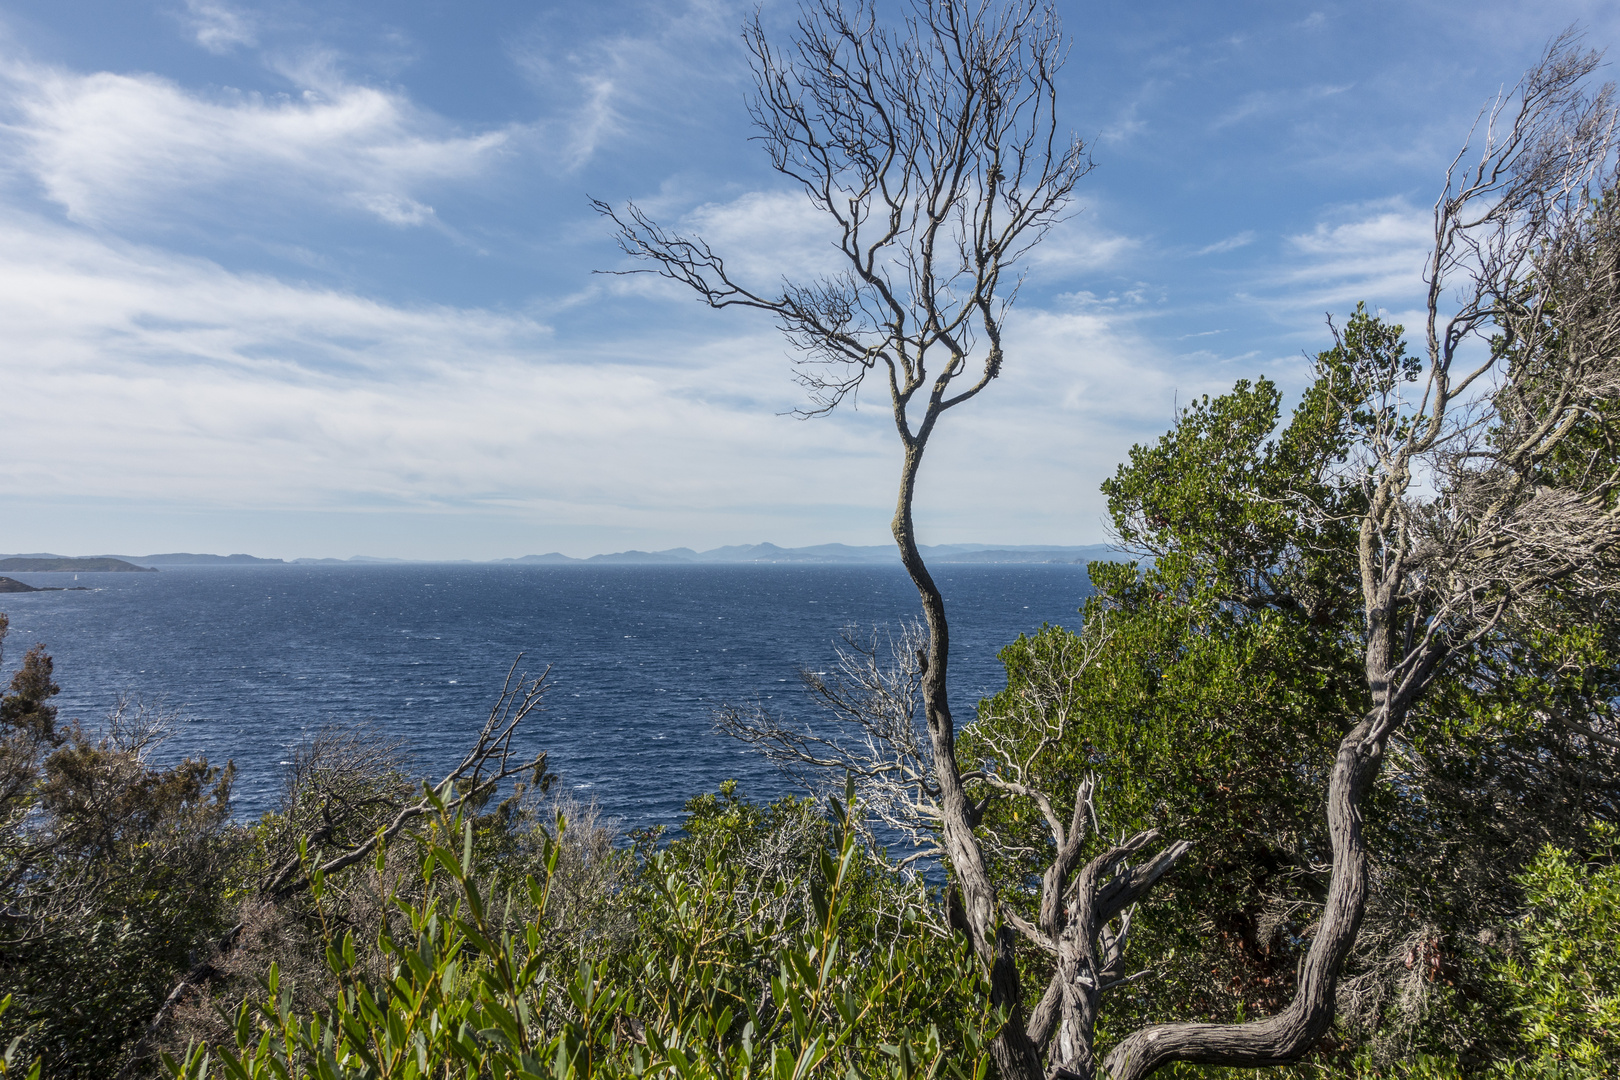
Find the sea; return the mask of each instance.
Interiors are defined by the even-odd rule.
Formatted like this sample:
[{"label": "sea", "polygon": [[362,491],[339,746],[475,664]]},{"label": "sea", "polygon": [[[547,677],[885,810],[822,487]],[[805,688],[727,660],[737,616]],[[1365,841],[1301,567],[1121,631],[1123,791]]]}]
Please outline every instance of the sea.
[{"label": "sea", "polygon": [[[161,708],[173,716],[173,733],[152,758],[161,765],[189,756],[237,763],[232,811],[245,821],[275,807],[297,745],[327,727],[351,729],[405,741],[421,776],[441,775],[469,747],[514,663],[533,676],[549,669],[546,705],[526,722],[514,744],[521,753],[544,750],[564,789],[592,801],[625,829],[679,824],[685,801],[732,778],[752,798],[772,798],[802,788],[755,752],[713,729],[714,710],[724,705],[759,705],[792,720],[816,717],[798,672],[828,670],[842,630],[888,633],[920,614],[915,590],[898,565],[571,565],[361,564],[357,565],[172,567],[149,573],[11,573],[29,585],[80,586],[80,590],[0,595],[12,628],[5,645],[4,680],[30,646],[42,642],[54,659],[60,717],[97,727],[120,697]],[[971,721],[978,701],[1006,686],[998,650],[1047,623],[1074,627],[1090,585],[1083,565],[942,565],[933,569],[946,602],[952,637],[950,693],[958,724]]]}]

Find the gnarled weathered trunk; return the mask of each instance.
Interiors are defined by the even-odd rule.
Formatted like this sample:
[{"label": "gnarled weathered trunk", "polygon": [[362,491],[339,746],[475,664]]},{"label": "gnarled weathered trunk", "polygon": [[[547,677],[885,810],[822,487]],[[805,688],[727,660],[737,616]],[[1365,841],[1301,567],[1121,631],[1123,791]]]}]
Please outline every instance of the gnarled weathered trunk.
[{"label": "gnarled weathered trunk", "polygon": [[920,596],[928,632],[927,665],[922,681],[922,700],[939,786],[944,846],[956,878],[972,945],[988,973],[993,1005],[1008,1010],[1008,1020],[994,1038],[991,1049],[1000,1075],[1007,1080],[1041,1080],[1042,1068],[1037,1048],[1027,1033],[1012,930],[999,918],[997,900],[973,827],[977,816],[956,764],[954,723],[948,700],[949,631],[943,598],[923,561],[916,540],[912,506],[916,479],[930,422],[926,422],[917,439],[908,439],[892,528],[903,563]]},{"label": "gnarled weathered trunk", "polygon": [[1134,1033],[1115,1046],[1103,1064],[1108,1080],[1138,1080],[1171,1061],[1234,1066],[1273,1065],[1296,1060],[1327,1032],[1332,1020],[1335,990],[1340,969],[1355,941],[1364,910],[1368,880],[1361,802],[1381,766],[1387,731],[1380,735],[1384,710],[1375,707],[1340,743],[1329,784],[1327,811],[1333,855],[1332,876],[1323,913],[1300,971],[1295,997],[1287,1008],[1270,1018],[1243,1024],[1182,1023],[1153,1026]]}]

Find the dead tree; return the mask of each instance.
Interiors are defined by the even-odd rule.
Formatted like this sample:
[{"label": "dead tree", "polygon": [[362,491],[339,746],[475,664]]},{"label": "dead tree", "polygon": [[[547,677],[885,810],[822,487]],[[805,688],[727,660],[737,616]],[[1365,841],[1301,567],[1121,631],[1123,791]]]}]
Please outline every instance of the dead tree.
[{"label": "dead tree", "polygon": [[921,598],[927,638],[920,667],[920,696],[932,761],[940,834],[961,894],[971,940],[989,973],[995,1001],[1013,1017],[993,1044],[1001,1075],[1037,1077],[1042,1071],[1037,1048],[1026,1031],[1010,926],[1002,920],[975,830],[981,812],[956,765],[954,721],[947,695],[949,631],[943,598],[920,554],[913,517],[914,488],[927,444],[942,415],[979,394],[1002,371],[1002,328],[1017,287],[1022,259],[1064,215],[1075,185],[1092,167],[1081,140],[1064,136],[1055,116],[1057,75],[1065,55],[1056,7],[1045,1],[918,0],[898,32],[878,24],[874,6],[862,0],[851,13],[834,0],[806,3],[790,49],[773,46],[758,16],[745,29],[757,91],[751,113],[776,170],[798,184],[827,219],[841,255],[839,273],[768,289],[738,281],[704,240],[667,230],[633,206],[594,205],[617,224],[623,250],[652,264],[648,271],[687,285],[712,307],[744,307],[769,312],[799,352],[798,376],[811,394],[806,416],[827,412],[858,391],[872,372],[884,381],[904,453],[892,530],[904,565]]},{"label": "dead tree", "polygon": [[[1079,783],[1071,808],[1048,786],[1044,766],[1070,735],[1075,719],[1073,686],[1108,643],[1110,634],[1102,618],[1095,618],[1064,645],[1073,652],[1028,673],[1016,705],[1018,729],[1035,736],[1034,743],[1000,745],[987,735],[988,759],[958,774],[979,815],[992,799],[1018,799],[1042,819],[1050,839],[1050,857],[1038,891],[1035,921],[1028,920],[1008,898],[997,895],[997,918],[1048,955],[1054,969],[1042,999],[1023,1027],[1035,1055],[1072,1074],[1089,1076],[1094,1069],[1093,1034],[1103,997],[1110,990],[1153,974],[1145,970],[1128,973],[1126,951],[1135,903],[1186,855],[1192,844],[1179,840],[1152,852],[1162,838],[1157,829],[1119,838],[1081,866],[1088,842],[1103,837],[1094,778]],[[825,713],[819,726],[802,725],[759,708],[722,710],[717,718],[721,729],[758,748],[788,771],[804,775],[819,770],[856,778],[865,810],[912,840],[915,848],[897,866],[944,853],[938,842],[945,819],[936,757],[916,718],[923,712],[920,689],[926,654],[917,650],[922,628],[912,626],[889,640],[886,655],[880,640],[863,641],[848,630],[833,673],[804,673],[806,687]],[[1008,858],[1017,854],[1000,835],[987,831],[974,834],[981,852]],[[948,902],[951,921],[972,930],[960,903],[960,879]]]},{"label": "dead tree", "polygon": [[937,841],[941,815],[929,736],[920,718],[922,681],[927,659],[927,635],[921,624],[913,620],[886,638],[876,632],[864,638],[856,626],[846,627],[831,672],[800,671],[800,679],[813,702],[821,709],[823,723],[818,727],[774,714],[757,704],[752,707],[725,706],[715,711],[717,729],[751,746],[811,789],[823,787],[830,776],[856,778],[865,826],[874,820],[909,843],[911,851],[893,862],[902,871],[943,853]]}]

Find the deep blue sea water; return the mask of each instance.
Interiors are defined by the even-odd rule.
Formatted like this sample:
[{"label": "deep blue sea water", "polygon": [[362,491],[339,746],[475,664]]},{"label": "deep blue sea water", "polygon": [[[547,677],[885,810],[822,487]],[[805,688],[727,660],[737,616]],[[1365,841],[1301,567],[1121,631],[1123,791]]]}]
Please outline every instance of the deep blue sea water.
[{"label": "deep blue sea water", "polygon": [[[894,626],[918,613],[916,594],[900,568],[814,565],[535,567],[411,564],[378,566],[170,568],[154,574],[12,574],[32,585],[88,585],[91,590],[0,595],[0,609],[11,617],[4,678],[33,643],[44,642],[55,659],[61,715],[96,724],[121,692],[169,707],[180,719],[164,757],[199,756],[237,762],[236,813],[246,819],[274,806],[290,749],[324,726],[366,723],[409,740],[422,773],[436,773],[459,758],[480,726],[518,652],[532,673],[551,664],[553,688],[545,712],[530,719],[521,749],[545,749],[563,781],[630,827],[678,822],[683,801],[732,777],[754,796],[780,795],[792,785],[757,755],[711,730],[712,710],[723,702],[763,704],[790,714],[811,715],[796,678],[800,667],[825,668],[842,626]],[[1083,565],[943,566],[935,571],[952,621],[952,708],[964,723],[981,697],[1005,686],[997,650],[1045,622],[1072,626],[1089,587]]]}]

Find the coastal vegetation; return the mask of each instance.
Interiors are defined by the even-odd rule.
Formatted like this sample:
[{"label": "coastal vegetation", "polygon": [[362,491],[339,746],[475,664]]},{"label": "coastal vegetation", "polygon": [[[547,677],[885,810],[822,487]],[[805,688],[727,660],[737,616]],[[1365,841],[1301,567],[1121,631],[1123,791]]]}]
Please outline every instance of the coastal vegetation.
[{"label": "coastal vegetation", "polygon": [[931,433],[1002,373],[1002,331],[1021,260],[1062,216],[1090,158],[1057,128],[1054,87],[1065,46],[1053,7],[919,2],[903,28],[819,0],[785,51],[752,22],[756,121],[772,161],[836,227],[844,273],[764,290],[736,280],[708,244],[602,202],[626,251],[712,305],[768,311],[799,350],[812,415],[835,409],[873,377],[887,389],[903,454],[893,532],[924,619],[886,639],[849,635],[840,668],[804,678],[823,719],[811,726],[758,709],[723,709],[721,727],[821,782],[812,796],[756,805],[730,785],[691,797],[678,832],[623,835],[559,793],[543,757],[514,757],[513,735],[543,699],[547,681],[513,671],[465,758],[441,778],[412,778],[401,747],[364,730],[322,733],[298,753],[276,810],[253,823],[230,818],[231,766],[151,763],[165,718],[126,703],[99,729],[57,720],[51,657],[38,645],[23,657],[0,704],[0,972],[5,1075],[207,1077],[854,1076],[1052,1078],[1212,1077],[1261,1066],[1287,1077],[1601,1077],[1620,1053],[1617,845],[1620,543],[1620,180],[1612,90],[1587,85],[1600,60],[1568,34],[1483,119],[1436,200],[1424,324],[1415,335],[1365,306],[1332,325],[1295,408],[1263,377],[1194,402],[1104,484],[1115,534],[1137,562],[1096,562],[1082,628],[1033,630],[1003,650],[1008,684],[960,727],[947,694],[950,622],[916,537],[912,500]]},{"label": "coastal vegetation", "polygon": [[[163,719],[125,705],[98,734],[56,718],[51,659],[35,647],[15,666],[3,701],[7,875],[0,1027],[6,1075],[149,1077],[995,1075],[988,1044],[1007,1013],[994,1007],[951,891],[896,869],[890,850],[872,839],[855,781],[834,795],[753,803],[731,784],[690,799],[679,832],[624,835],[558,790],[543,760],[485,764],[522,782],[498,791],[467,771],[426,788],[409,778],[403,747],[366,730],[322,733],[299,751],[276,810],[253,822],[229,820],[230,772],[198,761],[151,767]],[[1193,853],[1128,920],[1131,979],[1105,997],[1098,1039],[1169,1014],[1230,1023],[1285,1002],[1320,904],[1322,831],[1315,773],[1333,740],[1312,721],[1336,706],[1332,674],[1230,628],[1208,635],[1156,594],[1162,580],[1095,565],[1135,596],[1103,592],[1096,602],[1128,609],[1116,649],[1078,670],[1074,635],[1050,629],[1006,649],[1010,685],[963,735],[988,744],[1033,733],[1008,721],[1035,701],[1075,715],[1073,752],[1049,767],[1093,779],[1104,837],[1149,821],[1194,841]],[[1605,1076],[1616,1051],[1620,980],[1612,941],[1620,900],[1613,827],[1615,762],[1520,714],[1495,723],[1475,716],[1448,757],[1414,745],[1411,763],[1434,761],[1432,779],[1410,768],[1369,807],[1376,895],[1344,977],[1338,1024],[1285,1077]],[[1000,803],[982,828],[1000,887],[1010,896],[1034,899],[1019,865],[1040,851],[1040,825]],[[505,695],[500,732],[533,695]],[[1515,784],[1545,784],[1540,796],[1514,805]],[[1026,947],[1020,965],[1035,972],[1051,960]],[[1180,1065],[1172,1075],[1215,1076],[1226,1071]]]}]

